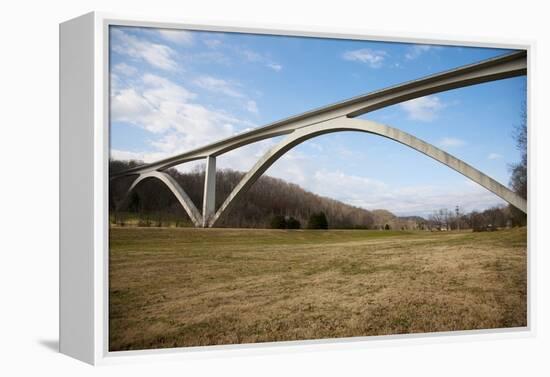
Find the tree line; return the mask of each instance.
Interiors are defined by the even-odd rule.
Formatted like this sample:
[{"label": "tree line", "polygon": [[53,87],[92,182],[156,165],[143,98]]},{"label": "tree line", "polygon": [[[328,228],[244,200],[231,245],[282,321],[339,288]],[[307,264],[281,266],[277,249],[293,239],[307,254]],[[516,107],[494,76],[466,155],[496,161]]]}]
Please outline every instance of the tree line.
[{"label": "tree line", "polygon": [[441,209],[430,214],[426,221],[421,224],[421,229],[449,231],[453,230],[470,229],[474,231],[487,231],[525,225],[521,219],[516,217],[510,206],[495,206],[483,211],[473,211],[462,215],[456,208],[454,211],[447,209]]}]

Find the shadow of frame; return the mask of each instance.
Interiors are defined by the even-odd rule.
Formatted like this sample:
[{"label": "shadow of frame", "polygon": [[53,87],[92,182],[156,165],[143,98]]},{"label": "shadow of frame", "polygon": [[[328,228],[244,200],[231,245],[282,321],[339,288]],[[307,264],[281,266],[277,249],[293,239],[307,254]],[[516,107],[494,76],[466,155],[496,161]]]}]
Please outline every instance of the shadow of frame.
[{"label": "shadow of frame", "polygon": [[51,351],[58,353],[59,351],[59,342],[57,339],[53,340],[46,340],[42,339],[44,340],[39,340],[38,343],[42,346],[50,350]]}]

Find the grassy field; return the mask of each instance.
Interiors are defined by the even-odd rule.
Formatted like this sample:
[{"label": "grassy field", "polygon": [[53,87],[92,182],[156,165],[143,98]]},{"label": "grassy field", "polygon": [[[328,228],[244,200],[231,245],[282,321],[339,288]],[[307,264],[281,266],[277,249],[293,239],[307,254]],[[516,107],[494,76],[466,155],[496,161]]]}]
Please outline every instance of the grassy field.
[{"label": "grassy field", "polygon": [[524,228],[481,233],[364,231],[301,231],[164,228],[114,228],[110,234],[110,350],[120,350],[309,339],[526,326],[526,232]]}]

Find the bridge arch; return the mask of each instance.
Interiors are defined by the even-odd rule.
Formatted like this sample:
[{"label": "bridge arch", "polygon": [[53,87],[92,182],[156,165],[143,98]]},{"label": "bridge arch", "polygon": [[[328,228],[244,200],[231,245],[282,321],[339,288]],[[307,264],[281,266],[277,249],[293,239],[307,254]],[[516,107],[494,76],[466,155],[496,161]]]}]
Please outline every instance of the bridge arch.
[{"label": "bridge arch", "polygon": [[453,169],[492,192],[507,202],[527,214],[527,201],[503,185],[461,160],[430,144],[407,133],[395,128],[368,120],[348,118],[344,116],[297,129],[264,155],[241,180],[213,216],[208,221],[208,226],[213,227],[222,215],[230,211],[232,207],[236,202],[270,166],[292,148],[311,138],[325,134],[343,131],[355,131],[364,132],[384,137],[393,140],[420,152]]},{"label": "bridge arch", "polygon": [[150,172],[140,174],[132,183],[126,193],[125,198],[128,198],[134,189],[142,182],[147,179],[156,179],[162,182],[173,194],[191,219],[195,226],[201,226],[203,217],[187,194],[173,177],[166,173],[158,171],[152,171]]}]

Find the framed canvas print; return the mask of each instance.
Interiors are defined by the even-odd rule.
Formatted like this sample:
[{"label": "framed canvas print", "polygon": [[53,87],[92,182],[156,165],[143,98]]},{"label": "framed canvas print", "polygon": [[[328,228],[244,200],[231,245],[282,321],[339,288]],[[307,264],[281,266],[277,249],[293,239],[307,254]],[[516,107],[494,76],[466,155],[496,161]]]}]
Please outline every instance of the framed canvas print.
[{"label": "framed canvas print", "polygon": [[531,333],[530,317],[528,229],[529,43],[435,40],[405,36],[347,34],[321,30],[273,30],[234,25],[204,25],[90,13],[60,25],[60,230],[60,350],[89,363],[164,355],[180,356],[197,352],[246,352],[281,347],[288,349],[377,341],[397,342],[429,336],[449,337],[456,335],[475,337]]}]

